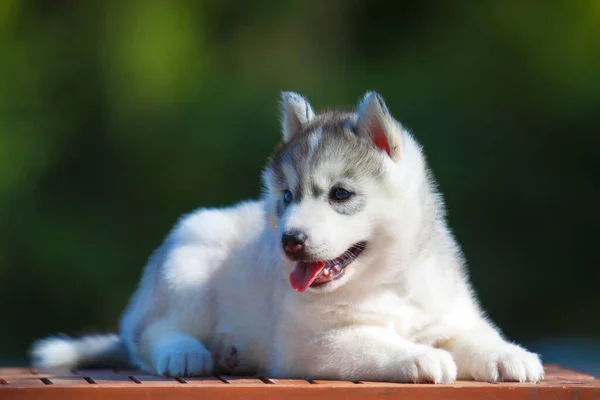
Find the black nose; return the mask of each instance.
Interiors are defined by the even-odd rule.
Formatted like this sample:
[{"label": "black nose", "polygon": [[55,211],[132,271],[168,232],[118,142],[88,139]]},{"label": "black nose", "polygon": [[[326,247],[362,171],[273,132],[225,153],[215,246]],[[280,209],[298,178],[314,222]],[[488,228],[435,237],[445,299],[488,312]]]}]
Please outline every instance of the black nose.
[{"label": "black nose", "polygon": [[299,253],[303,251],[305,246],[305,243],[307,239],[307,235],[301,232],[293,231],[282,234],[282,243],[285,253],[291,256]]}]

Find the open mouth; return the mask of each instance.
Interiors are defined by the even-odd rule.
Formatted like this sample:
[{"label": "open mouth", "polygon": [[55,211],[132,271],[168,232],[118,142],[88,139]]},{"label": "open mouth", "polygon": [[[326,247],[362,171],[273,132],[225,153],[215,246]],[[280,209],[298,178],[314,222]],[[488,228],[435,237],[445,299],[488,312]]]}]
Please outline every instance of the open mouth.
[{"label": "open mouth", "polygon": [[340,256],[332,260],[320,261],[301,261],[297,262],[296,266],[290,275],[290,283],[293,289],[303,293],[309,287],[317,287],[340,278],[344,273],[344,269],[354,261],[365,249],[366,242],[359,242],[348,249]]}]

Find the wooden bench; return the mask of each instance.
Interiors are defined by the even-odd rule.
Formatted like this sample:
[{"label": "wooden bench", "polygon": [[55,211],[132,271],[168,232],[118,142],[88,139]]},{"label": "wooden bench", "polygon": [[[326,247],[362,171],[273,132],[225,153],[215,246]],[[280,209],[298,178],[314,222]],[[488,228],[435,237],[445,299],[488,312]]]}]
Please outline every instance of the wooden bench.
[{"label": "wooden bench", "polygon": [[571,399],[576,400],[600,400],[600,381],[591,376],[552,365],[546,365],[546,379],[536,384],[508,383],[492,384],[488,383],[460,381],[452,385],[399,384],[368,382],[282,380],[262,378],[246,378],[219,376],[208,378],[166,378],[148,375],[138,371],[94,370],[46,370],[23,368],[0,368],[0,400],[25,399],[95,399],[110,400],[161,399],[168,400],[215,399],[292,399],[308,398],[312,400],[327,399],[359,399],[364,398],[438,400],[466,399],[515,400]]}]

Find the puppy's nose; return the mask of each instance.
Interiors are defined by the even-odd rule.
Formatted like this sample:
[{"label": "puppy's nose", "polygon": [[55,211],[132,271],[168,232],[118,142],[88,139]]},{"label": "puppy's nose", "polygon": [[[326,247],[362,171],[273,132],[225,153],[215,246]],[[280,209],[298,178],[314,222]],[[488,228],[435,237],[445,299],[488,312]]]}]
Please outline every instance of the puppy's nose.
[{"label": "puppy's nose", "polygon": [[290,232],[282,234],[282,242],[283,248],[286,254],[290,256],[295,255],[303,251],[305,246],[305,243],[307,239],[307,235],[301,232],[295,231]]}]

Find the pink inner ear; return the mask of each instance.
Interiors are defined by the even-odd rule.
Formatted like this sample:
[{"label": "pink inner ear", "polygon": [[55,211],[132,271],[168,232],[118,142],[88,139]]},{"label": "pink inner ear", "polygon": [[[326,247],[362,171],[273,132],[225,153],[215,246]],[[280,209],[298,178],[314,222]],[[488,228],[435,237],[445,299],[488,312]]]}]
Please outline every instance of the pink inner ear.
[{"label": "pink inner ear", "polygon": [[376,124],[376,125],[372,127],[371,132],[372,139],[375,145],[379,148],[387,152],[387,153],[391,158],[391,150],[387,138],[383,129],[380,124]]}]

